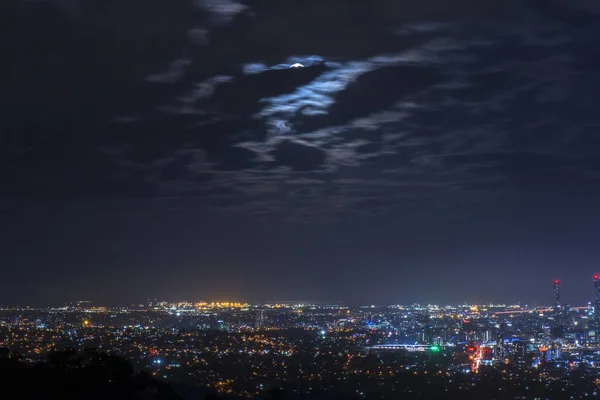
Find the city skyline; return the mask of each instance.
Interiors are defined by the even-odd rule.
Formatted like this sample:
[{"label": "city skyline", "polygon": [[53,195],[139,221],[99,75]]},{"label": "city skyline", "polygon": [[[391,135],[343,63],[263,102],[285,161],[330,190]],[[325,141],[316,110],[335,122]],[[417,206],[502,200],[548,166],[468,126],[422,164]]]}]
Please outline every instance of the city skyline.
[{"label": "city skyline", "polygon": [[[172,305],[179,304],[202,305],[213,305],[218,308],[225,307],[240,308],[244,307],[281,305],[288,306],[298,305],[331,306],[349,306],[354,307],[358,306],[363,307],[375,306],[379,307],[396,306],[439,306],[443,307],[462,306],[500,306],[504,307],[517,306],[522,306],[526,307],[531,306],[525,302],[501,303],[486,302],[476,303],[459,302],[457,303],[434,303],[430,302],[424,303],[414,302],[410,303],[369,303],[359,304],[345,303],[341,301],[313,300],[266,300],[251,302],[247,302],[242,299],[213,300],[199,299],[154,299],[149,298],[144,300],[134,301],[129,305],[138,305],[168,303]],[[549,311],[552,307],[555,311],[564,306],[569,306],[574,307],[578,305],[574,304],[561,302],[561,280],[555,278],[553,281],[552,301],[547,305]],[[600,275],[593,274],[592,298],[585,303],[589,307],[593,306],[595,310],[600,310]],[[75,304],[80,307],[85,307],[81,303],[92,304],[90,300],[65,301],[62,306],[72,306]],[[96,303],[96,305],[111,306],[117,307],[127,305],[123,303],[119,304],[106,303]],[[531,305],[532,309],[544,307],[543,301],[539,303],[535,302]],[[16,307],[25,307],[30,305],[10,305]]]}]

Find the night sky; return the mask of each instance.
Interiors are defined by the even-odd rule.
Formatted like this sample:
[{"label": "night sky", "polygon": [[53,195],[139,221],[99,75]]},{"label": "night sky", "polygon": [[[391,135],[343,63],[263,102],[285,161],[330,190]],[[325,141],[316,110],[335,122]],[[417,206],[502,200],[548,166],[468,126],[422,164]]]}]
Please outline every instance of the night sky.
[{"label": "night sky", "polygon": [[[172,300],[304,300],[359,303],[551,302],[553,279],[562,280],[562,301],[580,305],[592,298],[592,275],[600,270],[600,4],[597,0],[418,0],[284,0],[126,0],[2,0],[0,10],[0,304],[52,304],[83,299],[106,303],[135,302],[153,298]],[[298,61],[304,68],[288,68]]]}]

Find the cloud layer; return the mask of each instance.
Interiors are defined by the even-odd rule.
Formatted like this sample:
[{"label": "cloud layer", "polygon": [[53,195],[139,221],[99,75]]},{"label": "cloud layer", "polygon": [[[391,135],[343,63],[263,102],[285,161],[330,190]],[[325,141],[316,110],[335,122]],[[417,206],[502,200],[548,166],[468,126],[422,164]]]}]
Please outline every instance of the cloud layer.
[{"label": "cloud layer", "polygon": [[[600,14],[595,2],[529,1],[482,2],[469,0],[409,2],[381,0],[351,5],[346,1],[309,4],[304,1],[279,2],[267,0],[241,2],[203,0],[167,3],[151,0],[99,5],[92,2],[10,0],[5,8],[11,22],[0,41],[6,61],[2,64],[0,105],[7,116],[1,121],[0,174],[2,205],[48,197],[56,200],[113,204],[133,203],[164,210],[204,208],[226,213],[305,221],[377,215],[403,209],[452,204],[478,205],[509,201],[532,194],[554,195],[563,191],[593,191],[600,175],[600,119],[597,112],[600,58],[595,54]],[[303,63],[304,68],[288,69],[295,62]]]}]

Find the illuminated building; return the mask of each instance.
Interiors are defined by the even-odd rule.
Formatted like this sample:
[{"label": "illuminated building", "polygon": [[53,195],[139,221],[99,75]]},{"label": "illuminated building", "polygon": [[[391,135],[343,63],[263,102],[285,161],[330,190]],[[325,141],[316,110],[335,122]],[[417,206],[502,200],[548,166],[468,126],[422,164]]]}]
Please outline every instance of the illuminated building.
[{"label": "illuminated building", "polygon": [[504,336],[501,332],[497,334],[495,350],[496,350],[496,360],[500,360],[504,359]]},{"label": "illuminated building", "polygon": [[462,336],[463,334],[462,340],[467,341],[473,340],[476,332],[476,328],[475,325],[472,320],[466,319],[464,321],[463,319],[462,330]]},{"label": "illuminated building", "polygon": [[262,309],[255,311],[255,329],[259,329],[263,327],[264,327],[265,319],[264,310]]},{"label": "illuminated building", "polygon": [[557,309],[560,307],[560,284],[559,280],[554,280],[553,302],[554,308]]},{"label": "illuminated building", "polygon": [[598,275],[594,275],[594,318],[597,322],[599,320],[600,312],[600,279]]}]

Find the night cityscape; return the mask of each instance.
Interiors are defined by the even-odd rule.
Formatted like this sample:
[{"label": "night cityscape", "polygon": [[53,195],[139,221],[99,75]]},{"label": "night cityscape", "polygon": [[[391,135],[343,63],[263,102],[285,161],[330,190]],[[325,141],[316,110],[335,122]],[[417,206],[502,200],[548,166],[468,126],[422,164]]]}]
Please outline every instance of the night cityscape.
[{"label": "night cityscape", "polygon": [[64,368],[83,368],[94,363],[102,353],[120,357],[130,363],[134,370],[146,371],[162,381],[169,382],[175,395],[179,392],[198,398],[207,393],[235,398],[270,398],[278,394],[297,399],[328,395],[332,398],[469,398],[527,399],[532,398],[570,399],[600,397],[600,278],[593,276],[593,300],[583,307],[561,303],[560,280],[554,280],[548,291],[553,303],[545,307],[499,304],[443,306],[437,305],[362,305],[284,303],[254,304],[231,302],[179,302],[153,301],[127,306],[102,306],[86,301],[50,308],[4,307],[0,309],[0,361],[35,365],[44,360]]},{"label": "night cityscape", "polygon": [[551,400],[600,399],[600,157],[600,0],[1,0],[0,11],[0,400]]}]

